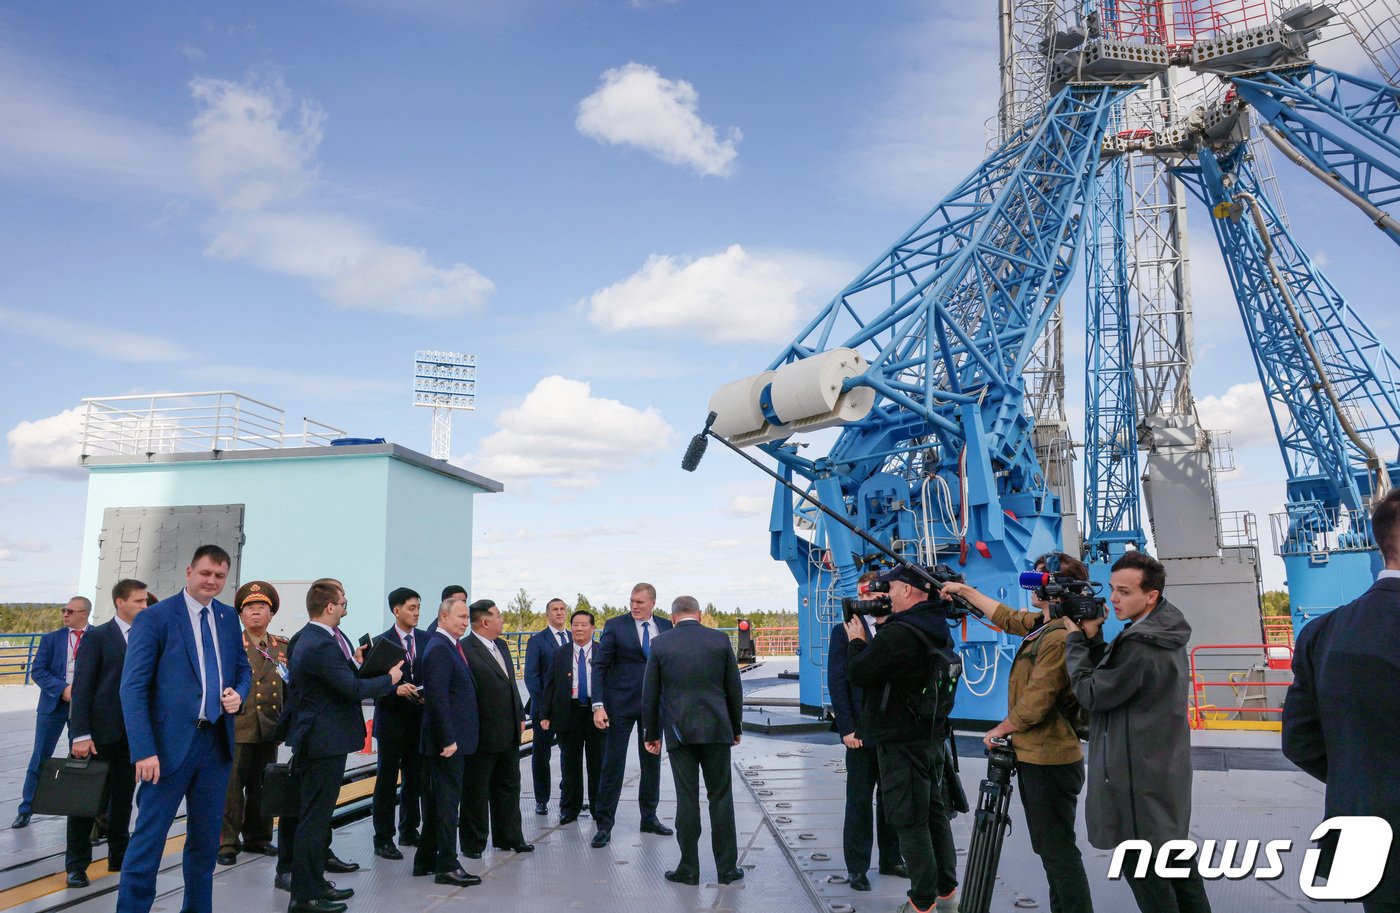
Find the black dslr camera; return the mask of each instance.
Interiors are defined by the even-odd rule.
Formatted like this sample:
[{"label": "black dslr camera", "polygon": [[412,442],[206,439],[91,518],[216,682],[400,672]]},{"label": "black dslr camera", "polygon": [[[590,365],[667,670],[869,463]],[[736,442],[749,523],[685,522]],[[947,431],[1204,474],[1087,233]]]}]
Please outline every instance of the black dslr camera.
[{"label": "black dslr camera", "polygon": [[[960,620],[967,615],[971,607],[961,599],[954,600],[942,598],[941,584],[951,582],[963,582],[963,576],[944,564],[921,568],[931,580],[922,580],[916,585],[929,592],[929,598],[949,620]],[[888,615],[893,611],[888,594],[890,583],[876,579],[862,586],[861,595],[855,598],[847,597],[842,599],[843,619],[848,622],[857,615],[868,615],[879,618]]]},{"label": "black dslr camera", "polygon": [[1102,588],[1100,584],[1059,574],[1059,559],[1053,554],[1046,559],[1046,572],[1033,571],[1020,573],[1020,587],[1034,592],[1037,597],[1050,605],[1050,618],[1066,617],[1078,624],[1106,617],[1106,600],[1097,593]]}]

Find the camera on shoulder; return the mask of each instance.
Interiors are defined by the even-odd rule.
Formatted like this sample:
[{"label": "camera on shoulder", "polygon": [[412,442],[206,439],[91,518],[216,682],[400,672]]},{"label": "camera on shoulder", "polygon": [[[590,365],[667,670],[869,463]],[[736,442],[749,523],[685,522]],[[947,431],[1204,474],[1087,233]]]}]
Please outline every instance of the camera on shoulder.
[{"label": "camera on shoulder", "polygon": [[901,580],[925,592],[928,598],[949,620],[961,620],[971,607],[961,599],[951,600],[941,596],[941,585],[951,582],[964,582],[964,577],[944,564],[921,567],[906,563],[882,570],[878,577],[860,585],[859,596],[842,598],[843,620],[848,622],[857,615],[867,615],[878,618],[891,614],[893,610],[889,595],[890,585],[894,580]]},{"label": "camera on shoulder", "polygon": [[1077,623],[1096,620],[1106,617],[1106,599],[1098,594],[1101,589],[1101,584],[1060,573],[1058,557],[1052,554],[1045,559],[1045,571],[1021,572],[1019,582],[1021,587],[1032,591],[1040,599],[1049,604],[1050,618],[1066,617]]}]

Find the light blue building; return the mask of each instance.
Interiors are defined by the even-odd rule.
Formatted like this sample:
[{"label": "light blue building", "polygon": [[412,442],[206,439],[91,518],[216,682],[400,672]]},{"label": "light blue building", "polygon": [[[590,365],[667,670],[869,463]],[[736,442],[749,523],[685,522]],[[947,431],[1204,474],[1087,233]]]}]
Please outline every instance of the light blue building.
[{"label": "light blue building", "polygon": [[229,584],[221,598],[229,603],[239,583],[257,578],[274,583],[283,603],[272,630],[289,634],[305,623],[305,591],[316,577],[335,577],[344,583],[350,608],[345,624],[348,634],[378,633],[389,626],[386,593],[405,585],[423,594],[425,625],[431,618],[443,586],[455,583],[471,588],[474,495],[504,490],[502,484],[398,445],[377,441],[349,441],[339,430],[304,419],[300,433],[287,433],[281,410],[231,392],[88,399],[82,458],[90,473],[79,592],[95,594],[95,619],[111,617],[110,587],[123,576],[143,579],[163,598],[184,585],[184,572],[194,548],[208,541],[223,546],[233,557]]}]

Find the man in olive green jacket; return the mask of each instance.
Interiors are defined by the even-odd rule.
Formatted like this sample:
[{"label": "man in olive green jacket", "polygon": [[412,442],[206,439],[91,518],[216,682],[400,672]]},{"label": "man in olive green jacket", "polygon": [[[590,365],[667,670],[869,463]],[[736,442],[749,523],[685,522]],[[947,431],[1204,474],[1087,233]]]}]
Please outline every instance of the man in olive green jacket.
[{"label": "man in olive green jacket", "polygon": [[[1039,611],[1016,611],[963,583],[944,584],[943,595],[966,598],[1008,634],[1023,636],[1008,677],[1008,716],[985,734],[984,741],[990,748],[992,738],[1010,738],[1015,751],[1022,803],[1033,850],[1041,859],[1049,885],[1051,913],[1092,913],[1092,899],[1075,833],[1078,798],[1085,781],[1082,747],[1072,722],[1078,711],[1065,665],[1065,640],[1068,630],[1062,617],[1052,618],[1052,604],[1033,594],[1031,602]],[[1058,553],[1059,574],[1087,581],[1088,571],[1079,560]],[[1051,554],[1036,560],[1035,570],[1044,573]]]}]

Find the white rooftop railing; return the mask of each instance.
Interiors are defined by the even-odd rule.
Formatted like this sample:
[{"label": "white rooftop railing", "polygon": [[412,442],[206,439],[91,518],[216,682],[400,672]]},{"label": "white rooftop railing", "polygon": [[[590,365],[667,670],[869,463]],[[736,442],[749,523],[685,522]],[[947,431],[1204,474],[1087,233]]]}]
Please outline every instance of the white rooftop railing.
[{"label": "white rooftop railing", "polygon": [[344,431],[303,416],[299,428],[288,429],[284,410],[233,391],[194,392],[84,398],[82,457],[174,453],[193,453],[328,445],[333,439],[346,436]]}]

